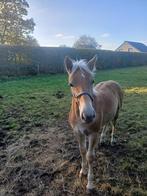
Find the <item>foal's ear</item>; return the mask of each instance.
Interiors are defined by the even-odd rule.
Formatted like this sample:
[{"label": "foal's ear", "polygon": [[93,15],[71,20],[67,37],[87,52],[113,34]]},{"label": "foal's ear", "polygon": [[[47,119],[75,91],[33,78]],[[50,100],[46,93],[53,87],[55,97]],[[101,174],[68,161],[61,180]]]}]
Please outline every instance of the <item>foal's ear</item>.
[{"label": "foal's ear", "polygon": [[87,64],[89,69],[92,71],[94,71],[96,68],[95,67],[97,59],[97,55],[96,55],[90,60],[89,60],[88,64]]},{"label": "foal's ear", "polygon": [[73,63],[71,58],[67,56],[66,56],[64,60],[64,64],[67,72],[70,74],[72,71]]}]

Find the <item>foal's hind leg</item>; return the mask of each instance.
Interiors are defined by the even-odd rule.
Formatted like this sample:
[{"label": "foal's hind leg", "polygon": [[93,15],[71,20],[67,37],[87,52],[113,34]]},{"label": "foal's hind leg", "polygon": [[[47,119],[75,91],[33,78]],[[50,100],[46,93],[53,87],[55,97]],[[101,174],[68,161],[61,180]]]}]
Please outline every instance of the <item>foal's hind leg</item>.
[{"label": "foal's hind leg", "polygon": [[114,122],[110,121],[112,122],[110,123],[112,127],[111,136],[111,141],[110,141],[112,146],[116,143],[116,139],[115,139],[114,135],[116,128],[115,130],[116,120],[112,121]]},{"label": "foal's hind leg", "polygon": [[112,128],[111,135],[111,145],[113,146],[115,142],[114,137],[115,127],[112,121],[111,123]]},{"label": "foal's hind leg", "polygon": [[117,119],[118,117],[119,109],[118,109],[115,116],[114,120],[110,122],[111,126],[112,126],[111,139],[111,145],[113,146],[116,142],[115,138],[114,137],[115,128]]},{"label": "foal's hind leg", "polygon": [[106,134],[108,130],[108,125],[107,124],[103,126],[102,131],[100,137],[100,144],[104,144],[106,141]]}]

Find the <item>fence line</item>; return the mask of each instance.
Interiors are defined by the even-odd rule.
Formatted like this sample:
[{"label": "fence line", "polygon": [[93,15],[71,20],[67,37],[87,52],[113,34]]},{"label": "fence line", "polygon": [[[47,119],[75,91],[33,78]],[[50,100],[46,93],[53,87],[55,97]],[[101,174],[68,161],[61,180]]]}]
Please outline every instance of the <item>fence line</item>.
[{"label": "fence line", "polygon": [[51,47],[32,47],[12,46],[0,46],[0,75],[12,76],[27,75],[47,74],[50,73],[61,73],[65,72],[63,64],[64,58],[68,54],[71,58],[78,59],[88,59],[92,58],[96,53],[98,57],[98,60],[96,65],[98,69],[103,69],[121,67],[134,66],[138,66],[147,65],[147,53],[140,53],[118,52],[104,50],[86,49],[63,48]]}]

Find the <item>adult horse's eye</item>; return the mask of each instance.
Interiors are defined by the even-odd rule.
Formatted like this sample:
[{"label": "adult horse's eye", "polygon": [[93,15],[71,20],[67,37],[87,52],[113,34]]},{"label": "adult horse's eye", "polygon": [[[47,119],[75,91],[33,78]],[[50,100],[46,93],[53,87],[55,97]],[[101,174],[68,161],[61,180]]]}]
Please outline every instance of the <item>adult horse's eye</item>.
[{"label": "adult horse's eye", "polygon": [[68,86],[73,87],[73,84],[71,83],[68,84],[70,85]]}]

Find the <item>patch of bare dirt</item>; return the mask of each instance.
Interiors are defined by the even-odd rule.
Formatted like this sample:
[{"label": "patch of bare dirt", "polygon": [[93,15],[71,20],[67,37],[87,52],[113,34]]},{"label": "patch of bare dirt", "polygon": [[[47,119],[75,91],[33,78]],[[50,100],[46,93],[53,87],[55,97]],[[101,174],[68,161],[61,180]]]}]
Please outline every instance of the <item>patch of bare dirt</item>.
[{"label": "patch of bare dirt", "polygon": [[[0,195],[30,195],[28,194],[35,195],[41,195],[45,192],[46,188],[50,191],[50,184],[54,177],[57,172],[61,171],[63,166],[67,164],[63,156],[64,152],[62,146],[65,141],[65,132],[59,128],[49,128],[45,131],[41,130],[32,130],[33,133],[24,135],[22,138],[12,144],[5,144],[5,132],[1,132],[1,138],[0,167],[0,186],[1,188]],[[5,148],[1,148],[5,146]]]},{"label": "patch of bare dirt", "polygon": [[[66,121],[54,128],[43,129],[38,127],[31,132],[26,134],[20,139],[12,143],[7,143],[4,147],[2,142],[0,154],[0,196],[6,196],[13,195],[20,196],[24,195],[29,196],[68,196],[76,195],[83,196],[87,194],[85,189],[87,181],[86,177],[81,180],[79,178],[80,164],[81,160],[77,143],[72,131],[68,126]],[[132,183],[139,187],[142,182],[139,176],[137,177],[135,173],[125,173],[120,172],[119,167],[119,162],[122,157],[126,157],[132,153],[127,148],[125,144],[126,140],[124,138],[120,138],[118,144],[112,147],[110,145],[100,146],[97,147],[96,156],[94,167],[96,187],[95,192],[89,194],[91,195],[110,196],[116,196],[127,195],[123,187],[125,184],[126,189],[130,187]]]},{"label": "patch of bare dirt", "polygon": [[54,94],[52,95],[54,96],[58,99],[60,99],[64,97],[65,96],[63,91],[58,91]]}]

